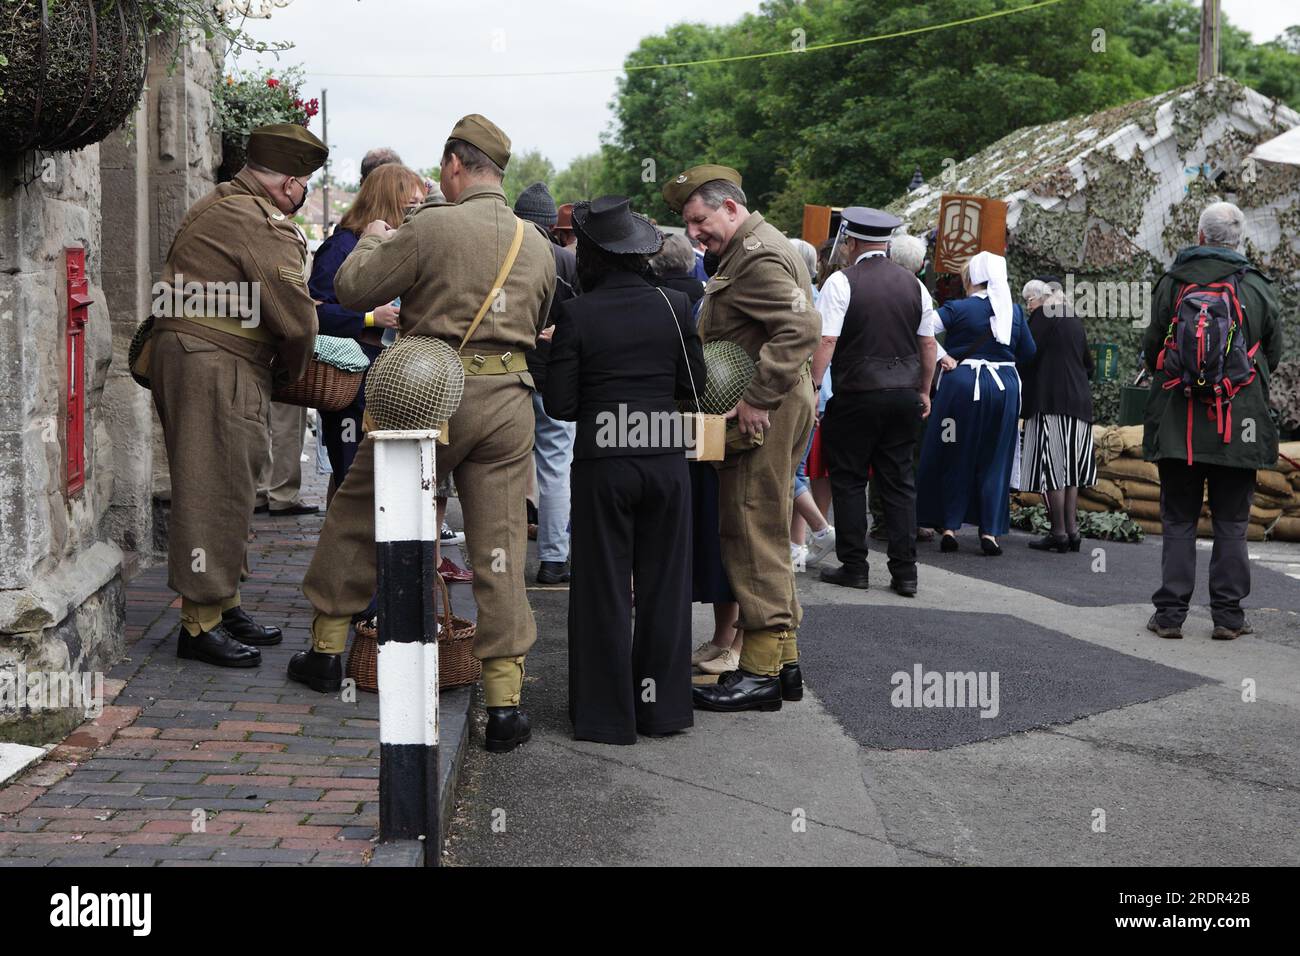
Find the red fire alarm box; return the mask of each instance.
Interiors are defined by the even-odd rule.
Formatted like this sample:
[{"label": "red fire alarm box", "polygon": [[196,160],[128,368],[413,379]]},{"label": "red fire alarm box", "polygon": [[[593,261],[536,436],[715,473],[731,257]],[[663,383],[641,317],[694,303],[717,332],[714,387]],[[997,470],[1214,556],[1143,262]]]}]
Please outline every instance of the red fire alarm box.
[{"label": "red fire alarm box", "polygon": [[84,489],[85,479],[84,431],[85,427],[85,339],[84,332],[91,300],[85,270],[85,250],[81,247],[66,247],[65,252],[67,288],[66,363],[66,424],[64,435],[66,470],[66,495],[71,496]]}]

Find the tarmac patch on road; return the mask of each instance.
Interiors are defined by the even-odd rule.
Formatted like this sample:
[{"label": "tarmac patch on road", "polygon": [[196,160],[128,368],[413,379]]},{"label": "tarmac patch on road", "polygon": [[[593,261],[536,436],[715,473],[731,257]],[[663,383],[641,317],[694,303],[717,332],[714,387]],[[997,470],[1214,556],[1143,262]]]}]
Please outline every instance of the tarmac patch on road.
[{"label": "tarmac patch on road", "polygon": [[1112,709],[1160,698],[1211,682],[1206,678],[1094,645],[1007,615],[858,605],[820,605],[806,608],[798,638],[804,679],[849,734],[862,746],[883,749],[943,749],[1075,720]]}]

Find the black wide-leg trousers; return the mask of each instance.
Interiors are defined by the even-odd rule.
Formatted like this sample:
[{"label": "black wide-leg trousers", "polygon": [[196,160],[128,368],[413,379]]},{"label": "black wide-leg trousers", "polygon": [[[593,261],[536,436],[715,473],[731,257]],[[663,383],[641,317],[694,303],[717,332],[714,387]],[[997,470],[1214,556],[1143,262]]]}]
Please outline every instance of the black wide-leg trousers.
[{"label": "black wide-leg trousers", "polygon": [[[680,451],[665,454],[579,459],[572,466],[571,547],[572,573],[568,625],[569,644],[570,714],[576,738],[615,744],[635,744],[638,733],[665,734],[693,725],[691,666],[691,496],[687,462]],[[633,619],[633,586],[635,590],[635,623]]]}]

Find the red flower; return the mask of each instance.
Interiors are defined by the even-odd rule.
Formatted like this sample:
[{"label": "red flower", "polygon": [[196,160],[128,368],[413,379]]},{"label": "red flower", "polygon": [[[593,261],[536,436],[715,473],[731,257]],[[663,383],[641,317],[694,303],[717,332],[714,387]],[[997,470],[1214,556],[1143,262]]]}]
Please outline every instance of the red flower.
[{"label": "red flower", "polygon": [[272,77],[268,77],[266,81],[268,87],[274,88],[279,86],[279,80]]}]

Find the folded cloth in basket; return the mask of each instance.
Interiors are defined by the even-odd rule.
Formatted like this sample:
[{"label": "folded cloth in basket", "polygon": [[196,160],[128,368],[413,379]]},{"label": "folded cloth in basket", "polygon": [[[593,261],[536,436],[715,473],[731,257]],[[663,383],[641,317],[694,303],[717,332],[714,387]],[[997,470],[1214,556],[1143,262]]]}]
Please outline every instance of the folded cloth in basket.
[{"label": "folded cloth in basket", "polygon": [[361,372],[369,367],[370,361],[358,343],[354,339],[325,335],[317,335],[315,342],[315,359],[347,372]]}]

